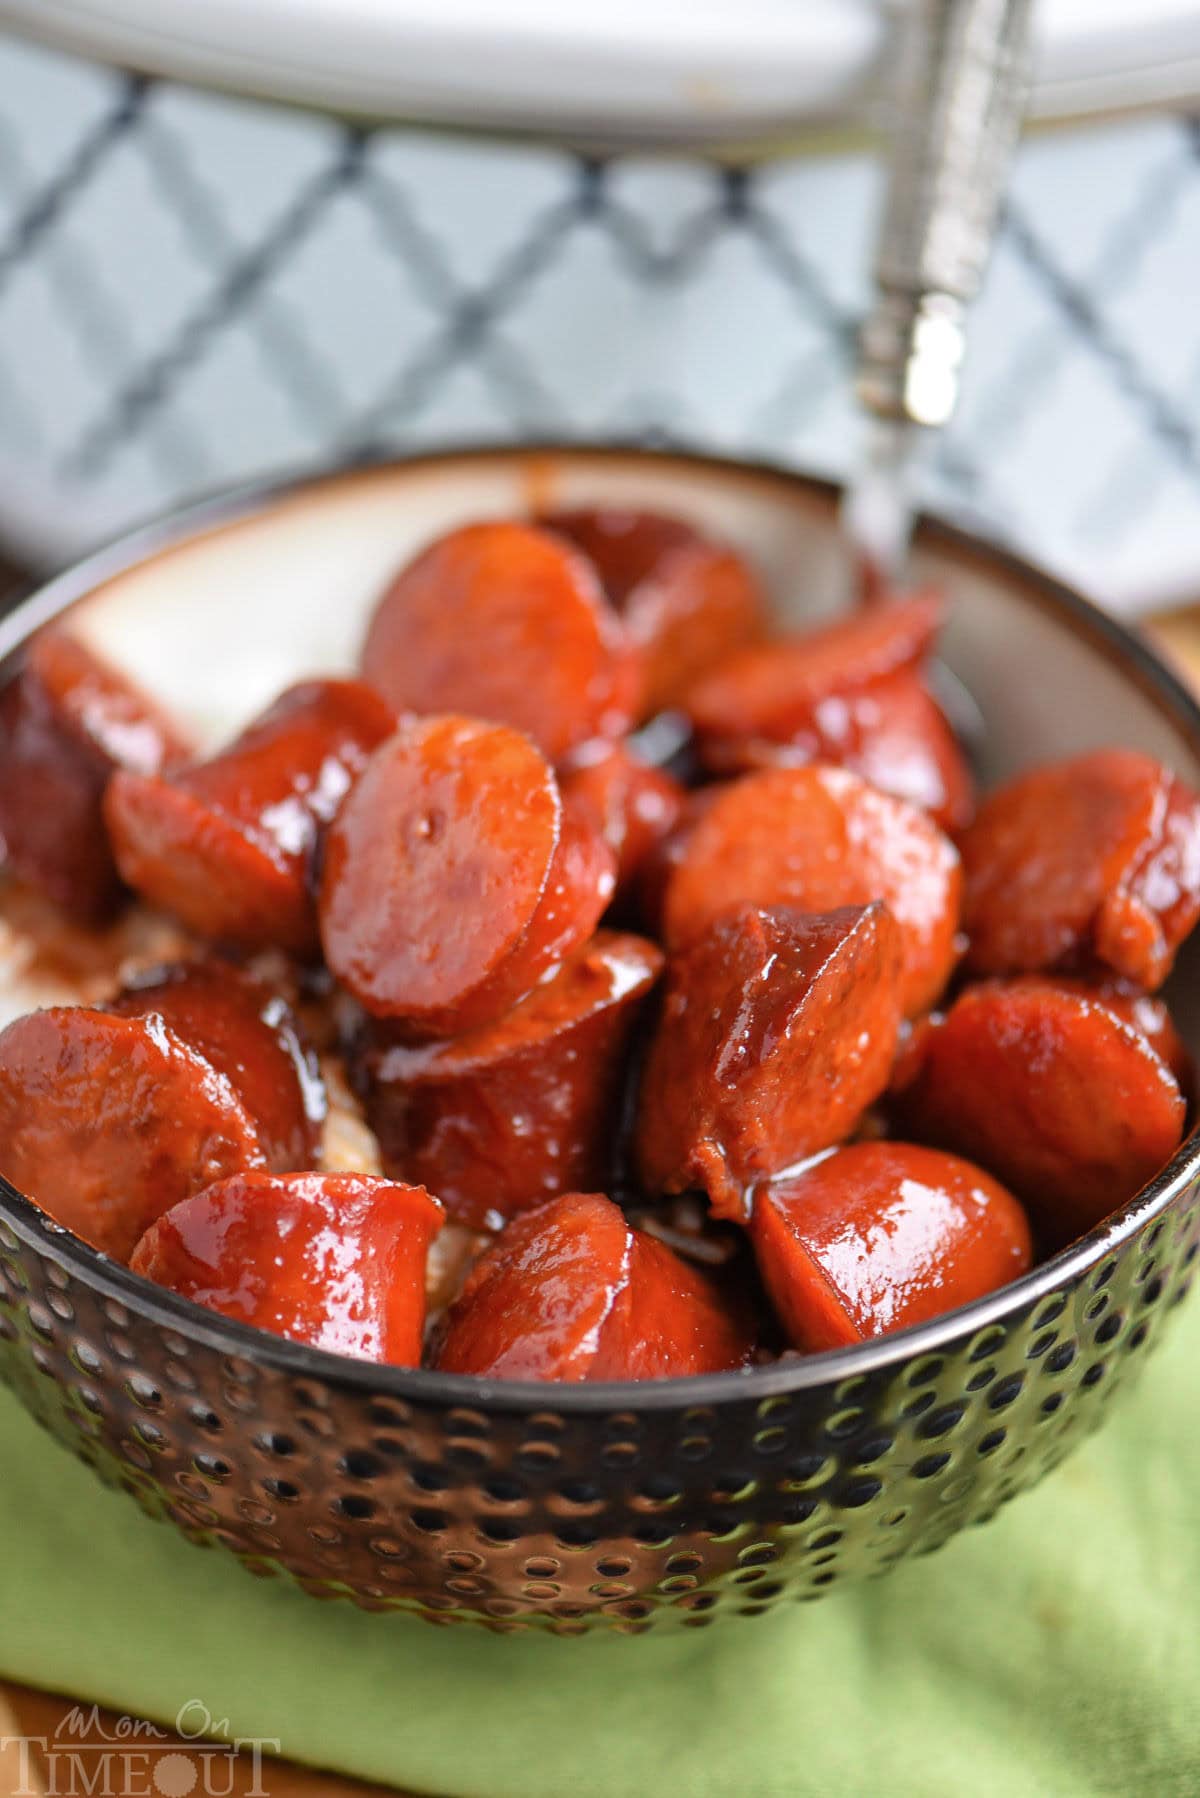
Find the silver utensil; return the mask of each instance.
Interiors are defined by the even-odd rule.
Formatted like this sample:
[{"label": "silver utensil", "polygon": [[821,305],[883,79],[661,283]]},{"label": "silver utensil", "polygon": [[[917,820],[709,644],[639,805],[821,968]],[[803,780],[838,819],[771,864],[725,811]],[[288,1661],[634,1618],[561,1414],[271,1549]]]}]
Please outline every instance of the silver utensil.
[{"label": "silver utensil", "polygon": [[857,393],[869,420],[865,449],[843,503],[843,525],[853,548],[888,575],[902,575],[907,554],[917,473],[930,434],[946,424],[956,406],[969,307],[980,286],[1022,117],[1028,81],[1032,0],[911,0],[899,22],[888,172],[874,267],[875,298],[861,335]]}]

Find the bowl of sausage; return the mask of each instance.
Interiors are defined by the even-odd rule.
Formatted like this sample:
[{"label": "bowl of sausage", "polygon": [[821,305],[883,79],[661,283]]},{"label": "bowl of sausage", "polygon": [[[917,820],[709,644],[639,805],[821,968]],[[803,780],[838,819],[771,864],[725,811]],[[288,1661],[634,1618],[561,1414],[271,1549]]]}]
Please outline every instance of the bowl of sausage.
[{"label": "bowl of sausage", "polygon": [[921,527],[908,589],[847,592],[832,489],[797,474],[685,455],[549,449],[471,451],[329,473],[213,504],[142,533],[62,576],[0,625],[0,1374],[50,1432],[153,1515],[313,1594],[507,1631],[697,1627],[825,1593],[939,1545],[1032,1484],[1101,1421],[1188,1288],[1200,1222],[1191,1050],[1200,1040],[1191,930],[1200,915],[1200,712],[1186,690],[1133,636],[1029,567],[938,525]]}]

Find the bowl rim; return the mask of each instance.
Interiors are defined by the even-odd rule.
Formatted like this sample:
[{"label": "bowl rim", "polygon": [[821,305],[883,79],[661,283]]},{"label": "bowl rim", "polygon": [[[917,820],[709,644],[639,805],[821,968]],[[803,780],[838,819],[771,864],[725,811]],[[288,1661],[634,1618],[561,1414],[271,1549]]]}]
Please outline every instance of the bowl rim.
[{"label": "bowl rim", "polygon": [[[736,1371],[642,1381],[555,1383],[499,1380],[363,1361],[292,1341],[201,1307],[134,1273],[62,1227],[0,1175],[0,1224],[105,1299],[127,1308],[145,1322],[272,1373],[362,1392],[366,1397],[528,1413],[552,1408],[572,1416],[613,1410],[666,1411],[813,1392],[945,1352],[962,1338],[996,1326],[1081,1280],[1169,1208],[1200,1173],[1200,1120],[1168,1163],[1145,1187],[1091,1232],[993,1293],[919,1324],[857,1344]],[[533,442],[439,447],[406,455],[380,450],[328,465],[318,464],[228,489],[133,528],[50,579],[0,621],[0,674],[30,636],[102,584],[187,542],[268,512],[276,505],[381,473],[432,472],[447,464],[530,461],[587,464],[639,461],[717,479],[750,481],[835,508],[841,489],[828,479],[766,461],[634,444]],[[1002,576],[1131,677],[1200,751],[1200,701],[1148,644],[1072,589],[1003,546],[924,514],[918,520],[915,543]]]}]

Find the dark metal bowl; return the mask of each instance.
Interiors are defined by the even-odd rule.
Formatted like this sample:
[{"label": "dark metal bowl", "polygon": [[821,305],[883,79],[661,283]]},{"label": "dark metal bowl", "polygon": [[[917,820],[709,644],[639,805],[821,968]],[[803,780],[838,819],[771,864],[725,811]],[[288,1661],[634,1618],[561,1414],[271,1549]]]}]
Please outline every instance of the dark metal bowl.
[{"label": "dark metal bowl", "polygon": [[[229,1323],[147,1283],[78,1242],[0,1181],[0,1373],[47,1428],[99,1473],[200,1544],[224,1546],[255,1573],[286,1573],[312,1594],[507,1630],[701,1626],[732,1612],[750,1616],[886,1569],[903,1556],[932,1549],[1034,1483],[1100,1421],[1189,1287],[1200,1225],[1200,1141],[1193,1135],[1157,1179],[1095,1233],[991,1298],[877,1342],[746,1373],[637,1385],[531,1386],[358,1364]],[[328,645],[328,617],[306,639],[304,621],[337,599],[336,654],[348,652],[381,574],[419,539],[454,519],[546,501],[625,500],[689,510],[759,552],[787,610],[804,610],[834,554],[833,493],[816,481],[739,464],[619,451],[492,451],[392,464],[217,504],[132,539],[58,580],[0,629],[0,656],[10,657],[32,628],[80,601],[77,622],[186,704],[186,661],[231,655],[228,630],[255,585],[265,623],[240,627],[261,690],[239,695],[246,711]],[[920,559],[960,600],[945,652],[982,704],[997,770],[1099,740],[1137,741],[1194,778],[1200,770],[1200,710],[1172,675],[1133,637],[1037,573],[952,532],[924,526]],[[289,665],[269,659],[283,629]],[[368,546],[347,572],[348,543]]]}]

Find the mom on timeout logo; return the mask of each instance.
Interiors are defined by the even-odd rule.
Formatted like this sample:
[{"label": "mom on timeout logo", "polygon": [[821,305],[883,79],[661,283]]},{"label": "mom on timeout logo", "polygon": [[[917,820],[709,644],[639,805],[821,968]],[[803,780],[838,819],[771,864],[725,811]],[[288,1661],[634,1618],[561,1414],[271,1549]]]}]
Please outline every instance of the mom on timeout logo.
[{"label": "mom on timeout logo", "polygon": [[52,1735],[0,1735],[0,1753],[9,1778],[0,1777],[2,1798],[233,1798],[271,1798],[264,1780],[266,1757],[282,1753],[279,1739],[233,1736],[227,1719],[216,1719],[200,1700],[190,1700],[179,1709],[173,1733],[131,1716],[109,1718],[97,1707],[73,1707],[61,1718]]}]

